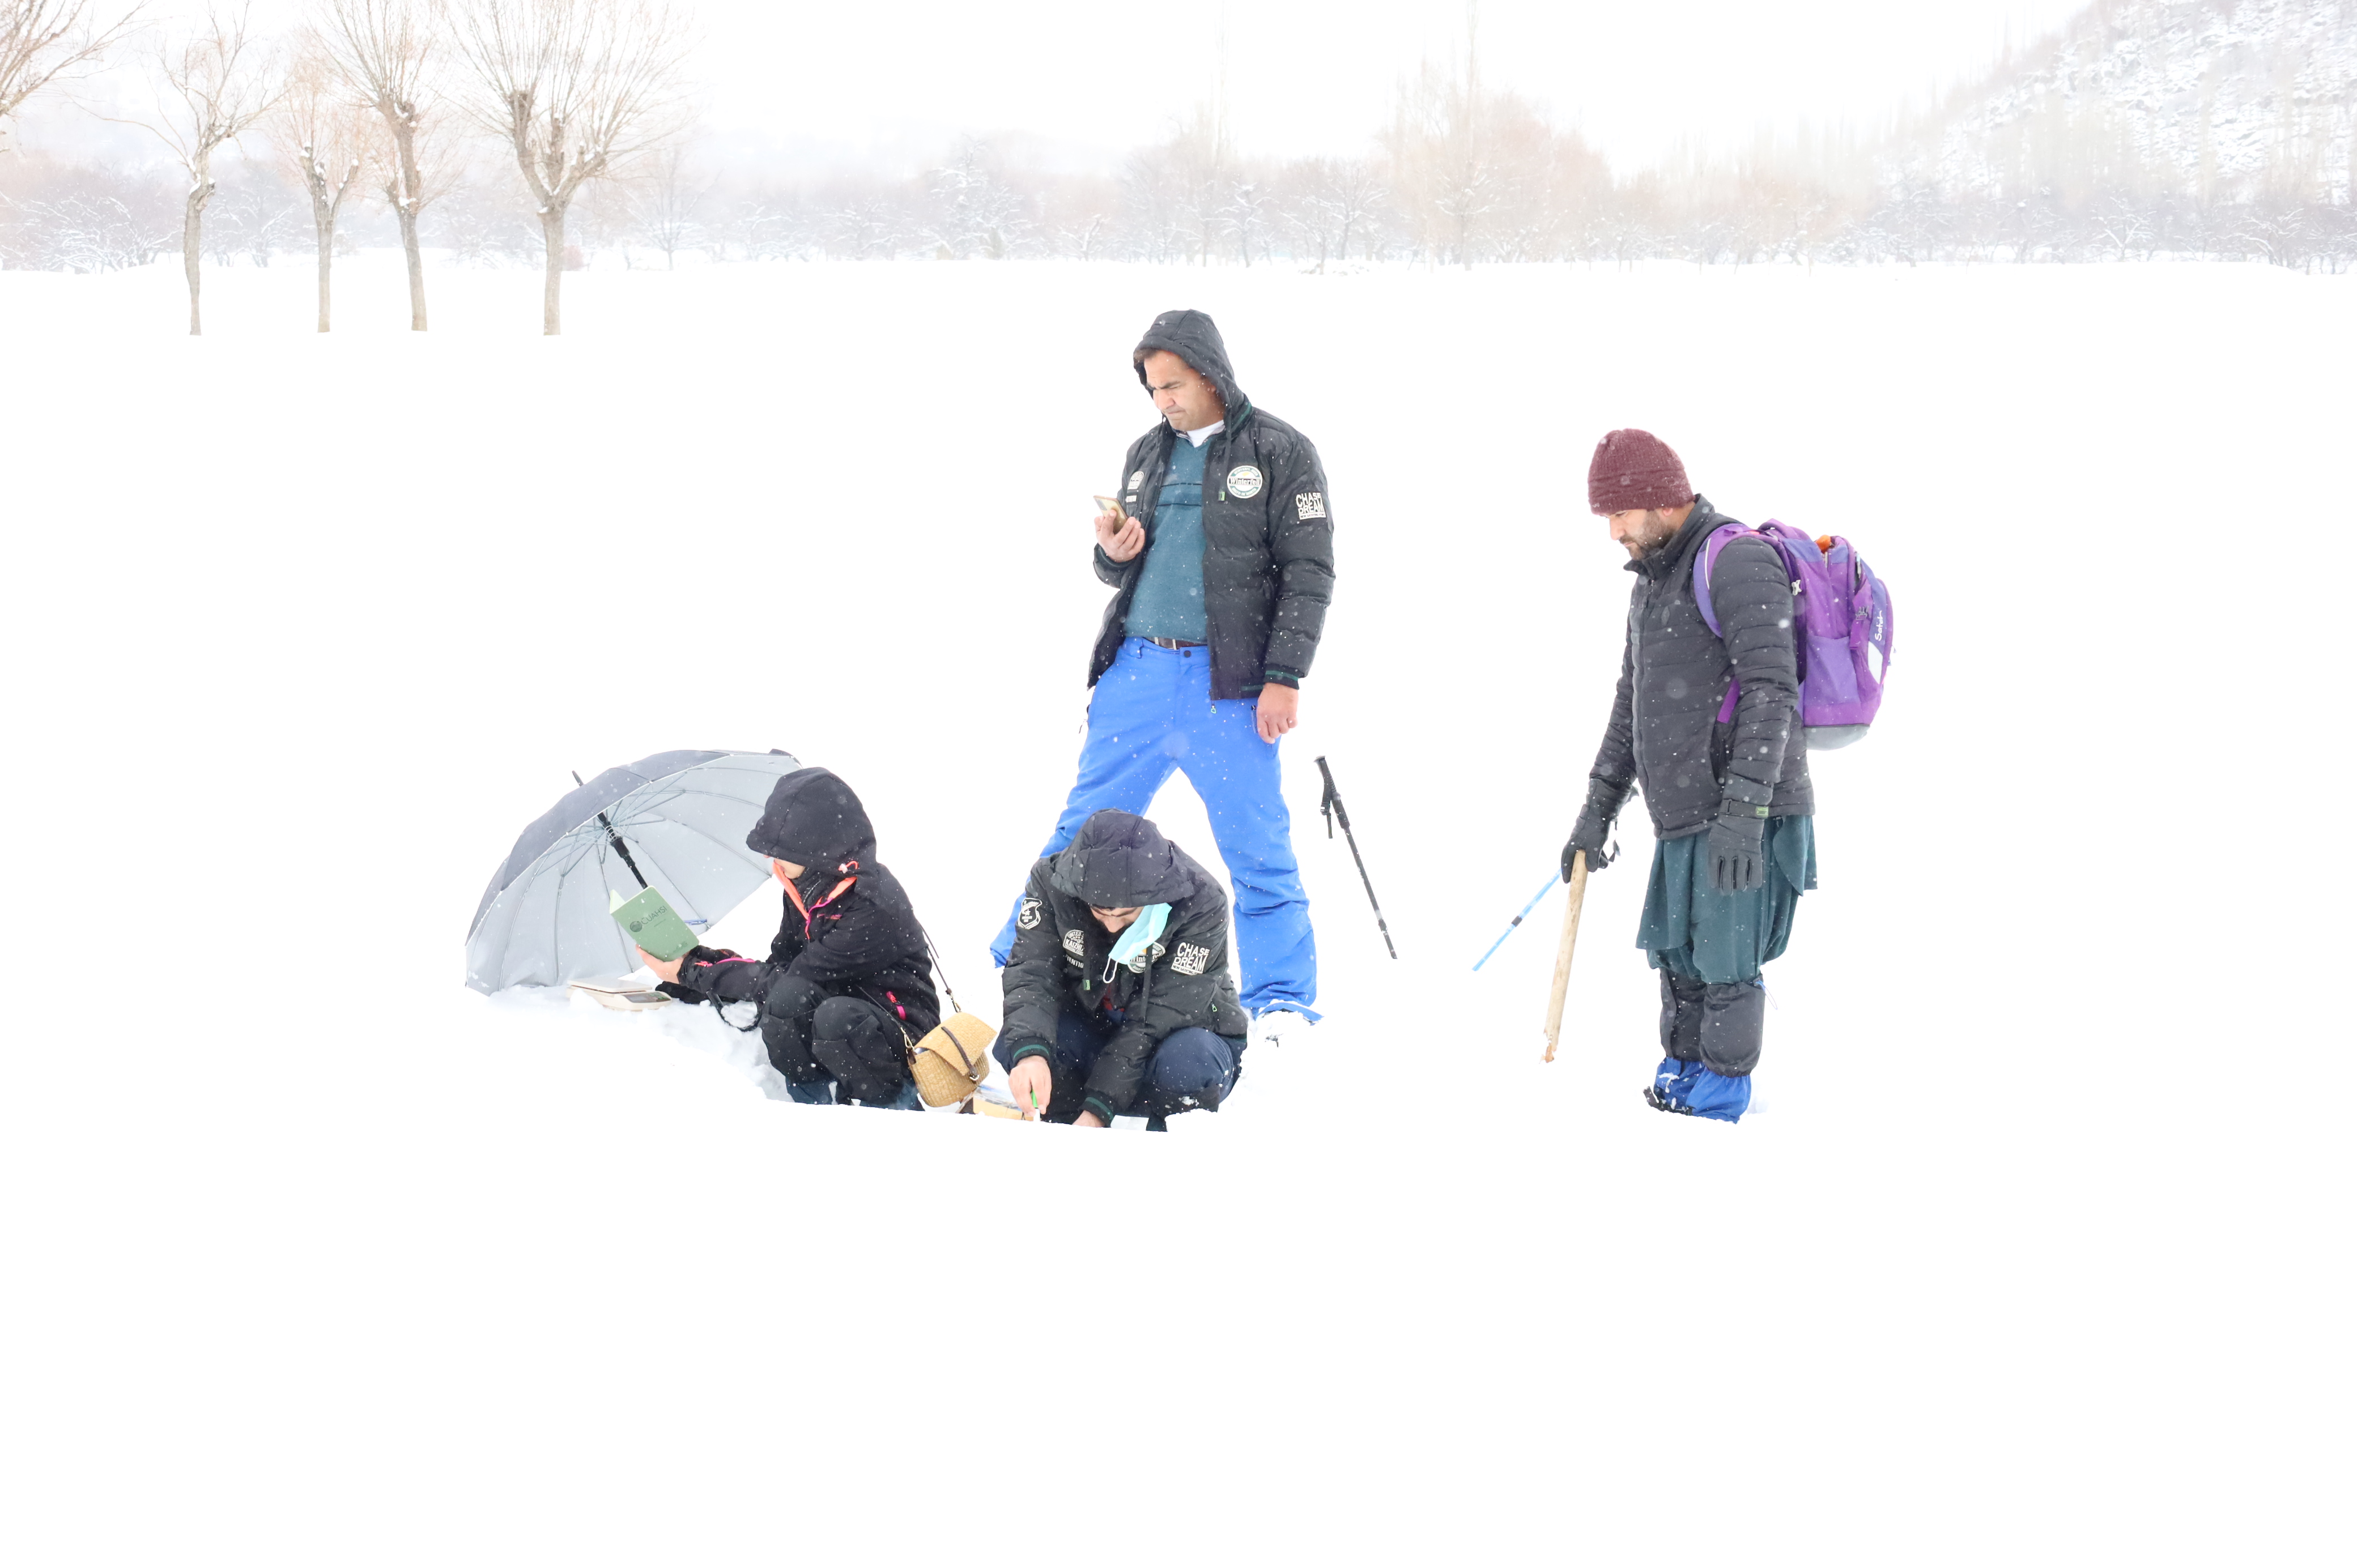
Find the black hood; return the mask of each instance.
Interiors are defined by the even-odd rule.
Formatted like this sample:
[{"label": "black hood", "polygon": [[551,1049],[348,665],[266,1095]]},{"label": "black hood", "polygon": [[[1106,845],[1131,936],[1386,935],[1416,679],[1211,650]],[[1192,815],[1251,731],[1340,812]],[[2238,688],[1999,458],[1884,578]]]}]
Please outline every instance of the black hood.
[{"label": "black hood", "polygon": [[1222,339],[1211,317],[1202,312],[1192,309],[1168,311],[1157,316],[1134,352],[1133,362],[1142,385],[1148,384],[1142,360],[1154,350],[1171,351],[1212,382],[1222,396],[1231,425],[1243,415],[1248,401],[1237,383]]},{"label": "black hood", "polygon": [[1050,880],[1059,890],[1098,909],[1129,908],[1176,902],[1192,890],[1193,879],[1185,864],[1152,822],[1141,817],[1112,809],[1096,811],[1083,823],[1071,844],[1055,857]]},{"label": "black hood", "polygon": [[860,801],[846,784],[826,768],[806,768],[785,776],[775,785],[759,820],[747,836],[746,844],[756,853],[817,870],[832,871],[851,859],[868,865],[875,858],[874,831]]}]

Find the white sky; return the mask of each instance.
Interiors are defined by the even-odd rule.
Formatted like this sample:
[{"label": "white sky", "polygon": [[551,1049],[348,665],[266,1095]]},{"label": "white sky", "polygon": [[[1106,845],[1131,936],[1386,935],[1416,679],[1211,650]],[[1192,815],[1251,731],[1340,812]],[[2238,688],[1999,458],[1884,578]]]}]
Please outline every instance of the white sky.
[{"label": "white sky", "polygon": [[[1222,48],[1232,130],[1243,151],[1265,155],[1362,152],[1387,114],[1398,82],[1423,59],[1461,57],[1471,7],[1463,0],[1211,0],[1161,7],[1094,0],[694,0],[707,38],[694,69],[708,89],[708,131],[739,154],[790,158],[807,166],[920,166],[940,157],[962,134],[1017,138],[1050,164],[1113,168],[1127,149],[1156,140],[1219,83]],[[1577,124],[1624,170],[1660,157],[1684,140],[1724,146],[1801,121],[1871,123],[1900,103],[1986,68],[2007,38],[2034,38],[2083,7],[2083,0],[1479,0],[1478,16],[1484,78],[1537,99],[1560,124]],[[104,138],[113,134],[50,96],[27,116],[27,143]],[[257,15],[274,24],[299,16],[303,0],[256,0]],[[151,0],[150,15],[170,20],[202,0]],[[81,91],[95,101],[124,90],[103,78]]]},{"label": "white sky", "polygon": [[[1461,0],[1222,0],[1157,7],[1095,0],[875,0],[823,5],[801,0],[704,0],[715,130],[753,140],[829,144],[838,156],[925,155],[959,133],[1026,133],[1081,161],[1100,161],[1157,136],[1217,81],[1223,30],[1231,123],[1245,150],[1271,155],[1361,151],[1385,114],[1396,83],[1424,55],[1462,50],[1469,6]],[[1544,102],[1561,123],[1576,123],[1623,167],[1654,159],[1684,139],[1739,142],[1761,124],[1873,119],[1905,98],[1975,71],[1994,59],[2009,25],[2017,40],[2047,30],[2083,6],[2078,0],[1484,0],[1478,10],[1485,76]]]}]

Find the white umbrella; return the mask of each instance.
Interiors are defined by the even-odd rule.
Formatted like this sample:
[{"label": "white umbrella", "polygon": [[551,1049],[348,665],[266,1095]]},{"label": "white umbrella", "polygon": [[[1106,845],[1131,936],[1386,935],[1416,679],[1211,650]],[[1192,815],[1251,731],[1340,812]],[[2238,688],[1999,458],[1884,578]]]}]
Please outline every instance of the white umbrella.
[{"label": "white umbrella", "polygon": [[770,875],[769,860],[744,845],[778,779],[803,766],[790,754],[684,750],[661,753],[602,773],[565,796],[525,831],[487,889],[468,935],[467,984],[487,993],[519,984],[554,986],[574,980],[624,973],[639,966],[633,948],[609,914],[611,893],[632,897],[643,886],[655,886],[697,933],[726,915]]}]

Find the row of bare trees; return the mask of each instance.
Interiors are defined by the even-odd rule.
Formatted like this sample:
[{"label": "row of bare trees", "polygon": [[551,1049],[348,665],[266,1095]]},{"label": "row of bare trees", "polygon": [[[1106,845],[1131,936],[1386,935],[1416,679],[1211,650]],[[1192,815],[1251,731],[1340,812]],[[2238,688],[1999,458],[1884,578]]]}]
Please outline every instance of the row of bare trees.
[{"label": "row of bare trees", "polygon": [[683,226],[674,201],[666,231],[691,233],[713,257],[1060,257],[1250,266],[1276,261],[1315,269],[1361,259],[1463,266],[1483,262],[1678,260],[1700,263],[2148,260],[2160,255],[2265,259],[2282,265],[2338,271],[2357,265],[2357,209],[2330,180],[2255,180],[2230,189],[2206,175],[2196,183],[2128,155],[2098,110],[2046,127],[2037,144],[1976,183],[1943,187],[1900,142],[1832,131],[1763,138],[1737,154],[1690,157],[1619,179],[1577,133],[1555,127],[1528,101],[1484,83],[1477,51],[1470,48],[1451,66],[1428,65],[1404,85],[1369,156],[1268,161],[1240,156],[1211,103],[1128,159],[1117,178],[1026,174],[971,143],[952,164],[918,178],[696,190]]},{"label": "row of bare trees", "polygon": [[[799,179],[789,171],[699,164],[682,143],[688,27],[671,0],[307,0],[300,26],[284,41],[256,41],[242,8],[214,9],[197,28],[145,38],[158,107],[145,117],[188,177],[177,223],[198,327],[199,256],[216,191],[210,157],[240,136],[269,144],[298,183],[317,247],[321,330],[328,326],[329,268],[350,199],[370,196],[394,220],[407,264],[413,328],[427,325],[423,245],[438,242],[460,258],[536,260],[544,269],[544,328],[557,331],[569,233],[594,250],[726,259],[1037,257],[1318,268],[1381,260],[1445,267],[1521,261],[1758,263],[2132,260],[2164,255],[2240,256],[2333,271],[2357,265],[2357,210],[2331,182],[2228,188],[2140,164],[2098,112],[2054,122],[1971,186],[1943,187],[1892,144],[1833,134],[1773,141],[1617,178],[1583,138],[1483,80],[1476,49],[1410,78],[1365,156],[1265,160],[1239,153],[1214,102],[1107,175],[1044,174],[975,141],[917,177]],[[42,194],[0,210],[0,245],[52,264],[121,264],[169,250],[134,190],[114,187]],[[100,14],[101,0],[0,0],[0,107],[12,103],[131,38],[137,9]],[[264,260],[284,229],[271,212],[223,209],[244,252]],[[491,147],[513,174],[486,182],[480,162]]]},{"label": "row of bare trees", "polygon": [[344,203],[366,182],[396,219],[407,263],[413,330],[426,330],[428,317],[419,220],[458,175],[469,134],[494,139],[519,169],[544,248],[544,331],[559,333],[567,216],[585,186],[626,173],[685,134],[693,107],[684,67],[696,38],[684,0],[309,0],[290,35],[268,37],[256,28],[252,0],[211,0],[182,26],[143,26],[145,0],[108,10],[102,0],[0,0],[0,116],[127,43],[139,48],[147,101],[119,119],[152,133],[187,178],[180,229],[192,334],[200,333],[205,214],[219,190],[213,166],[225,149],[260,132],[297,176],[307,196],[318,254],[318,330],[330,329],[331,265]]},{"label": "row of bare trees", "polygon": [[1369,261],[1440,266],[1545,261],[1623,265],[1658,260],[1709,264],[2147,261],[2167,256],[2264,260],[2287,267],[2344,272],[2357,265],[2357,210],[2344,200],[2255,194],[2205,202],[2162,187],[2064,188],[2029,183],[1949,194],[1928,187],[1885,188],[1769,162],[1662,171],[1610,179],[1591,150],[1567,133],[1530,134],[1526,124],[1507,139],[1512,155],[1491,161],[1448,159],[1419,147],[1410,156],[1232,162],[1206,177],[1185,145],[1163,145],[1135,155],[1118,179],[1039,177],[996,167],[985,148],[922,178],[794,187],[697,178],[672,182],[660,200],[662,221],[613,226],[613,242],[728,259],[1032,258],[1253,266],[1277,263],[1309,270]]}]

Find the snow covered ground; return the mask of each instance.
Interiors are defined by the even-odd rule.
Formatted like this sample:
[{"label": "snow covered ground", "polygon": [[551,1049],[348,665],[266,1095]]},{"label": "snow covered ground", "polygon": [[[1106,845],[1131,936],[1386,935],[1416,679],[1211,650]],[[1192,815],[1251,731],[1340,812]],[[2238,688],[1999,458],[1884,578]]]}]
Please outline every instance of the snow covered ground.
[{"label": "snow covered ground", "polygon": [[[0,1090],[6,1554],[16,1562],[2330,1562],[2345,1552],[2351,1162],[2344,1106],[2346,607],[2324,583],[2349,508],[2357,282],[2241,267],[1291,274],[973,264],[741,267],[568,276],[565,338],[538,336],[536,273],[436,271],[430,336],[408,335],[396,257],[340,265],[337,334],[312,335],[307,267],[210,274],[206,338],[188,340],[175,268],[97,278],[0,274],[13,725],[5,789],[18,989]],[[1286,774],[1324,957],[1326,1026],[1249,1060],[1234,1101],[1158,1139],[782,1104],[750,1044],[684,1008],[644,1016],[460,986],[465,925],[517,831],[584,773],[672,746],[785,747],[854,781],[973,1007],[997,1015],[985,945],[1069,782],[1101,589],[1087,568],[1089,505],[1150,413],[1125,356],[1152,313],[1177,305],[1216,313],[1248,392],[1320,443],[1334,494],[1340,583]],[[1633,423],[1670,438],[1715,503],[1854,536],[1897,595],[1893,694],[1870,741],[1817,763],[1823,880],[1777,967],[1759,1117],[1732,1129],[1646,1111],[1655,988],[1631,940],[1647,834],[1593,885],[1561,1060],[1538,1061],[1555,902],[1476,977],[1469,967],[1555,862],[1609,703],[1627,582],[1583,492],[1596,435]],[[1332,758],[1405,958],[1385,959],[1345,850],[1315,818],[1318,753]],[[1156,814],[1210,862],[1200,810],[1178,782]],[[775,906],[757,900],[720,935],[758,947]]]}]

